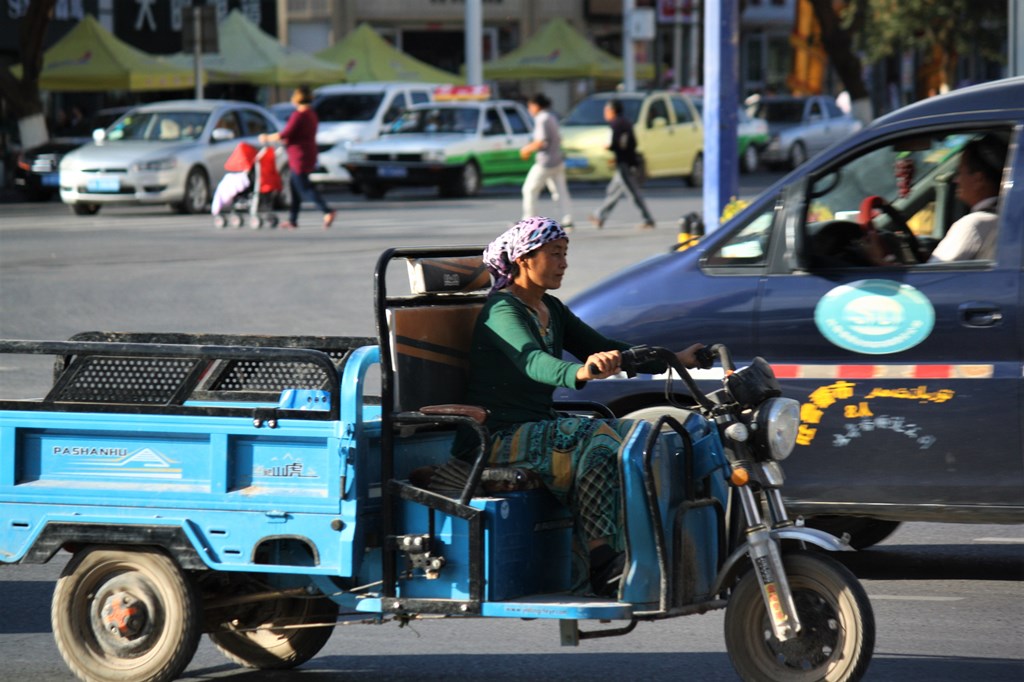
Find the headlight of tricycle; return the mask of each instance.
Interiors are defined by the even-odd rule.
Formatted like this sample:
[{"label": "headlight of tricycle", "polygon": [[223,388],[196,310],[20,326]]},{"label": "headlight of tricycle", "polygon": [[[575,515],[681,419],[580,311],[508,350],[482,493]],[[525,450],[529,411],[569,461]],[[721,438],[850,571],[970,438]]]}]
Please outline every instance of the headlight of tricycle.
[{"label": "headlight of tricycle", "polygon": [[776,397],[763,402],[756,410],[754,416],[756,446],[762,455],[766,455],[774,460],[781,461],[790,455],[795,445],[800,421],[800,404],[794,399]]}]

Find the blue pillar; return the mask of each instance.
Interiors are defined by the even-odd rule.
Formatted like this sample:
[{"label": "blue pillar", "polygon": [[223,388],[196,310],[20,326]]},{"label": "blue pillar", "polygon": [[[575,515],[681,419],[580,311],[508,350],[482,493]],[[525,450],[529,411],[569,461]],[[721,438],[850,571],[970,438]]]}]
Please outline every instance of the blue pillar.
[{"label": "blue pillar", "polygon": [[706,230],[710,232],[718,227],[723,207],[739,192],[737,135],[738,111],[739,16],[738,0],[705,0],[703,4],[704,18],[704,103],[703,110],[705,174],[703,192],[703,214]]}]

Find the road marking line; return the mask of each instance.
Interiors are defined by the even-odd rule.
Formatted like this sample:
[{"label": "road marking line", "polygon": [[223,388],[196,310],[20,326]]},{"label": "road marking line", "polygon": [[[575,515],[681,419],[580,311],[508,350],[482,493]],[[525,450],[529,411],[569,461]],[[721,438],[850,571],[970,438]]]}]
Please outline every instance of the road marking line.
[{"label": "road marking line", "polygon": [[877,595],[869,594],[869,598],[872,600],[910,601],[924,601],[945,602],[960,601],[964,599],[963,597],[924,596],[883,595]]},{"label": "road marking line", "polygon": [[1014,538],[992,537],[984,537],[982,538],[974,538],[974,542],[994,543],[1017,544],[1024,544],[1024,538]]}]

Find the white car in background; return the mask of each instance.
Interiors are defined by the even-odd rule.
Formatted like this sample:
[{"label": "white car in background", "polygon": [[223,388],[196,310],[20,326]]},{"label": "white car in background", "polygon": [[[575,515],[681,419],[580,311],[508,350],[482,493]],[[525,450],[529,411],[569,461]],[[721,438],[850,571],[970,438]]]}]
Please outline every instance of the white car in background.
[{"label": "white car in background", "polygon": [[[105,129],[95,132],[93,141],[65,155],[60,163],[59,178],[61,200],[78,215],[94,215],[105,204],[166,204],[183,213],[201,213],[209,210],[212,192],[225,174],[224,163],[241,141],[259,147],[258,134],[278,131],[282,127],[267,109],[251,103],[225,100],[178,100],[142,105],[130,110]],[[278,162],[287,189],[287,158],[280,152]]]},{"label": "white car in background", "polygon": [[352,144],[377,139],[385,128],[399,118],[411,105],[430,102],[434,99],[434,85],[410,82],[366,82],[323,86],[315,91],[313,106],[319,120],[317,135],[318,155],[318,167],[309,175],[313,183],[351,183],[351,177],[343,164],[348,160],[347,150]]},{"label": "white car in background", "polygon": [[802,165],[805,161],[833,144],[860,130],[863,126],[858,120],[842,111],[831,97],[816,95],[805,97],[781,96],[756,97],[747,107],[748,116],[766,119],[768,124],[770,140],[762,151],[761,160],[768,166],[782,165],[792,169]]}]

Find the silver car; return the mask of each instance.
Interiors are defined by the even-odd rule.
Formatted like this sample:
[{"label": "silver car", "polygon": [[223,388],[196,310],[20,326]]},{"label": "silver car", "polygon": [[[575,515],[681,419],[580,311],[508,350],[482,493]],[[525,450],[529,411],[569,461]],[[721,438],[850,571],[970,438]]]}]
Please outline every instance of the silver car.
[{"label": "silver car", "polygon": [[761,155],[761,160],[767,165],[783,165],[794,169],[811,157],[840,140],[861,129],[862,125],[858,120],[842,111],[831,97],[817,95],[806,97],[772,96],[759,98],[749,104],[747,114],[767,120],[770,138]]},{"label": "silver car", "polygon": [[[94,141],[64,156],[60,164],[59,182],[61,200],[78,215],[96,214],[103,204],[166,204],[183,213],[198,213],[208,211],[213,190],[225,174],[225,162],[240,141],[258,146],[258,134],[277,131],[282,127],[267,109],[251,103],[220,100],[177,100],[143,105],[130,110],[108,127],[94,132]],[[283,171],[287,164],[284,153],[278,153],[285,188],[289,185]]]}]

